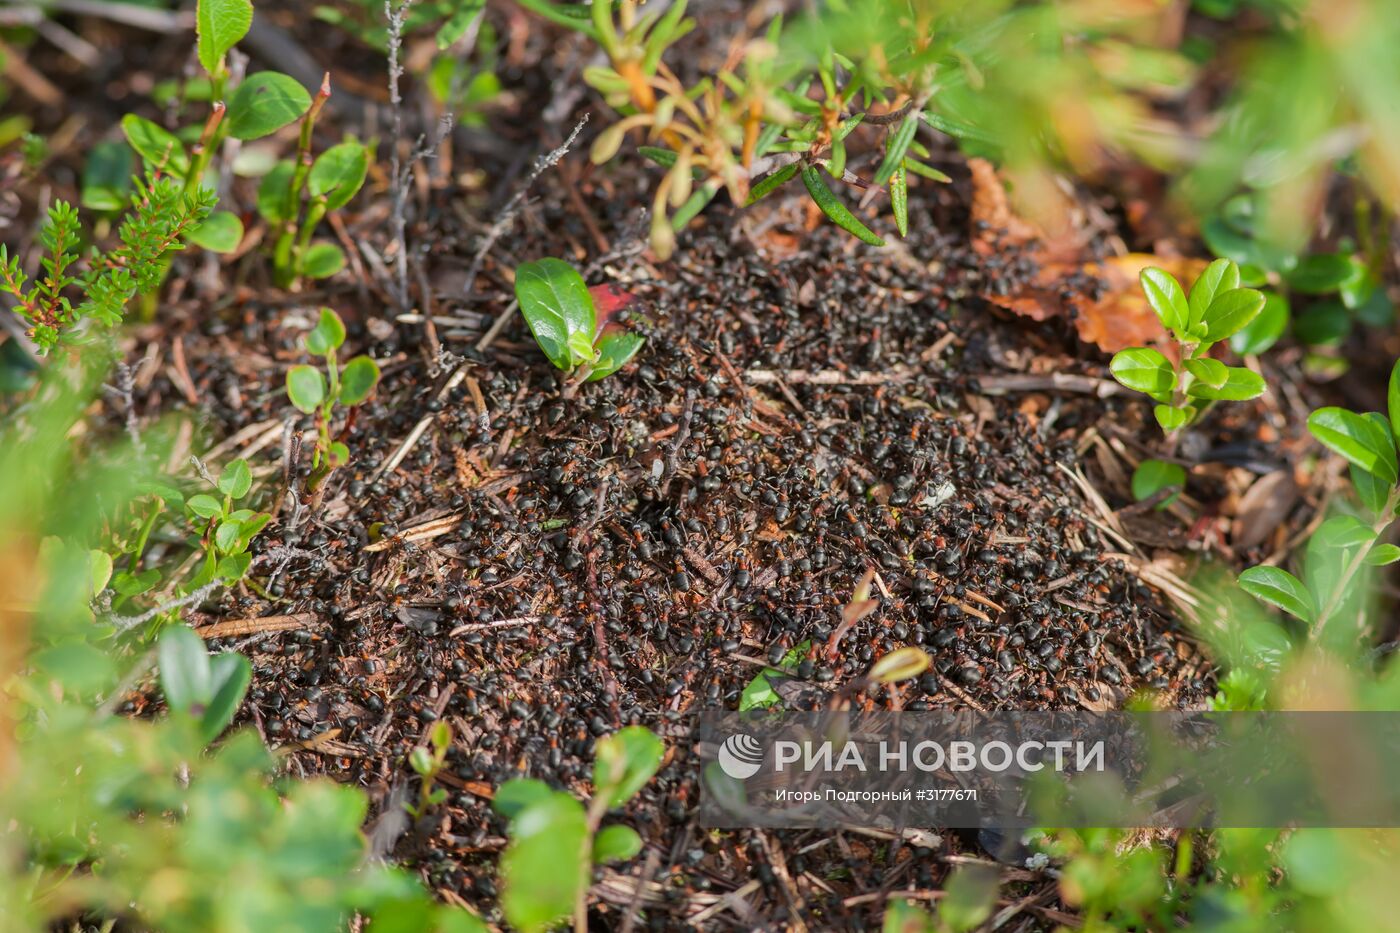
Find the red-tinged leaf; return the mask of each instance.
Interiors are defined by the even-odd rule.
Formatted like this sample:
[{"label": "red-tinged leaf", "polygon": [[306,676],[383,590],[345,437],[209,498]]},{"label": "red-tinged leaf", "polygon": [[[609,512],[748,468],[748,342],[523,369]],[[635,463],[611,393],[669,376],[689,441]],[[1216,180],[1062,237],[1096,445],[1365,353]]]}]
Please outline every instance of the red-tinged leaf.
[{"label": "red-tinged leaf", "polygon": [[594,303],[596,316],[596,333],[602,333],[615,315],[620,311],[628,307],[636,301],[635,295],[610,282],[589,287],[589,292]]}]

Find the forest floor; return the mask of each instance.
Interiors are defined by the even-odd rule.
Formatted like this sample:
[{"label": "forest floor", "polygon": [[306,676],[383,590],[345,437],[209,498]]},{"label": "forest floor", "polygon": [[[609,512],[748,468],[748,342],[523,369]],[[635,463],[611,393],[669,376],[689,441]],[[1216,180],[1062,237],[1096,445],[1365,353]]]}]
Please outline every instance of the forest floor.
[{"label": "forest floor", "polygon": [[[890,891],[916,889],[932,900],[952,864],[1000,859],[1007,930],[1073,925],[1051,876],[1025,867],[991,835],[937,831],[708,831],[694,821],[699,788],[686,717],[700,709],[733,709],[763,667],[806,647],[780,692],[788,708],[818,708],[840,695],[871,707],[1105,710],[1147,690],[1165,707],[1200,709],[1214,690],[1214,669],[1178,612],[1190,563],[1209,558],[1237,568],[1279,551],[1311,520],[1326,492],[1295,481],[1305,411],[1322,396],[1360,396],[1379,354],[1358,355],[1354,374],[1323,388],[1305,383],[1297,354],[1282,350],[1263,362],[1272,391],[1206,420],[1180,455],[1192,466],[1187,498],[1164,512],[1134,504],[1127,478],[1158,439],[1147,402],[1111,381],[1103,344],[1083,339],[1082,312],[1027,316],[1014,297],[1063,290],[1062,304],[1092,309],[1106,289],[1091,260],[1132,251],[1203,255],[1197,242],[1129,225],[1121,191],[1080,189],[1080,271],[1047,279],[1036,241],[994,229],[1000,210],[984,169],[946,147],[938,163],[955,181],[911,191],[909,237],[877,252],[830,226],[802,198],[777,196],[741,213],[721,198],[687,229],[673,261],[657,264],[644,246],[652,173],[638,157],[591,167],[586,143],[604,118],[599,103],[573,88],[587,49],[538,24],[516,38],[499,72],[506,91],[485,127],[460,129],[414,171],[408,234],[411,308],[395,306],[389,186],[382,167],[332,230],[352,258],[347,271],[317,290],[279,292],[253,244],[232,259],[182,258],[154,321],[129,328],[124,344],[138,418],[188,417],[173,464],[195,453],[216,464],[247,456],[258,477],[296,481],[308,468],[289,440],[301,427],[281,388],[321,305],[336,308],[350,328],[347,350],[379,360],[384,380],[345,433],[354,461],[336,474],[319,510],[284,509],[254,547],[304,549],[264,591],[231,590],[186,615],[213,645],[249,653],[256,673],[241,719],[255,726],[295,775],[325,774],[370,792],[374,850],[418,869],[442,898],[492,910],[504,828],[488,804],[499,783],[523,775],[587,793],[593,739],[626,724],[646,724],[667,739],[668,762],[627,811],[651,854],[599,875],[594,918],[613,929],[639,907],[659,927],[872,929]],[[537,349],[513,304],[512,268],[555,255],[632,297],[627,320],[648,339],[633,365],[565,399],[563,380]],[[86,145],[106,137],[152,79],[179,71],[188,42],[95,22],[88,32],[112,58],[86,71],[50,48],[30,64],[66,94],[63,112],[35,110],[36,129],[65,141],[53,151],[54,177],[77,179]],[[330,30],[268,6],[258,12],[333,80],[322,136],[387,133],[381,59]],[[405,761],[438,719],[452,726],[445,804],[414,825],[398,805],[416,782]],[[935,665],[915,682],[864,694],[851,689],[876,657],[901,645],[922,645]],[[507,232],[478,260],[483,238],[538,157],[561,145],[585,112],[594,116],[571,151],[534,181]],[[12,190],[11,241],[24,241],[40,200],[73,192]],[[876,609],[840,633],[841,611],[871,569]],[[410,127],[431,128],[433,112],[410,81]],[[124,709],[139,714],[157,693],[133,692]],[[1265,476],[1279,495],[1248,497]]]}]

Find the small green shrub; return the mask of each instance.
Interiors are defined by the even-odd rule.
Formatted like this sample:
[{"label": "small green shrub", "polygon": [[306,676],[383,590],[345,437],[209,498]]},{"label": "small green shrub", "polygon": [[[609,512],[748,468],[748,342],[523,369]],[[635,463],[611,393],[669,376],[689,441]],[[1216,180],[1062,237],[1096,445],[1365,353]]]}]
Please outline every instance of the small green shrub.
[{"label": "small green shrub", "polygon": [[[362,791],[326,780],[292,780],[253,728],[229,730],[250,684],[251,665],[237,653],[210,654],[201,636],[179,622],[177,604],[143,614],[150,625],[130,626],[102,606],[118,579],[110,554],[142,553],[167,504],[183,502],[159,471],[170,455],[156,430],[147,431],[144,454],[95,443],[91,431],[74,431],[102,380],[104,356],[75,354],[57,358],[41,371],[32,402],[0,425],[0,628],[6,634],[0,674],[6,764],[0,779],[0,928],[18,933],[81,928],[158,930],[169,933],[240,929],[344,930],[358,914],[374,927],[460,933],[486,929],[473,914],[438,904],[409,873],[369,862],[362,827],[369,805]],[[251,493],[251,477],[241,461],[233,461],[218,478],[222,514]],[[142,717],[127,717],[114,712],[132,690],[142,690],[154,662],[159,672]],[[135,512],[137,531],[128,532],[127,512]],[[166,561],[180,562],[162,543]],[[154,495],[162,507],[141,505]]]},{"label": "small green shrub", "polygon": [[253,539],[271,520],[271,514],[244,508],[232,508],[235,502],[248,496],[252,486],[252,476],[247,460],[238,459],[228,464],[215,484],[222,498],[205,493],[195,494],[185,500],[184,505],[191,521],[199,532],[205,555],[199,572],[189,585],[192,590],[216,579],[234,582],[243,579],[251,566],[252,558],[249,547]]},{"label": "small green shrub", "polygon": [[[301,126],[295,158],[278,162],[259,184],[257,210],[275,233],[272,249],[275,282],[282,287],[292,286],[303,276],[315,279],[332,276],[344,266],[345,258],[339,246],[328,241],[312,242],[313,233],[328,213],[345,206],[365,182],[370,156],[366,146],[349,139],[312,158],[312,136],[316,120],[331,95],[328,74],[314,99],[297,80],[281,72],[264,71],[251,74],[230,90],[226,56],[245,36],[252,24],[253,8],[249,0],[200,0],[197,6],[198,58],[209,80],[210,111],[192,148],[187,151],[180,137],[148,119],[129,113],[121,122],[129,145],[139,154],[148,171],[169,174],[182,180],[187,193],[203,187],[212,157],[228,137],[244,141],[264,138],[299,120]],[[214,212],[191,237],[196,244],[216,252],[232,252],[243,239],[243,226],[237,215],[227,211]]]},{"label": "small green shrub", "polygon": [[1325,520],[1311,535],[1306,546],[1304,575],[1301,579],[1279,566],[1257,566],[1244,571],[1239,578],[1240,585],[1253,596],[1280,609],[1306,624],[1313,637],[1321,637],[1329,623],[1341,616],[1356,617],[1361,612],[1359,576],[1366,567],[1384,566],[1400,560],[1400,547],[1381,540],[1400,508],[1400,471],[1397,467],[1396,431],[1400,428],[1400,362],[1392,370],[1388,388],[1388,416],[1377,413],[1358,413],[1335,406],[1313,411],[1307,427],[1318,441],[1348,462],[1352,484],[1361,508],[1357,514],[1337,514]]},{"label": "small green shrub", "polygon": [[109,328],[122,322],[126,306],[135,296],[151,294],[159,287],[169,255],[181,249],[210,214],[216,199],[212,193],[201,188],[187,194],[175,180],[153,172],[137,186],[118,231],[120,246],[84,258],[78,210],[65,201],[54,201],[38,236],[43,249],[42,274],[30,280],[21,269],[19,255],[11,256],[6,246],[0,243],[0,288],[17,299],[13,310],[28,324],[28,331],[42,352],[51,352],[63,339],[81,332],[85,322]]},{"label": "small green shrub", "polygon": [[509,924],[528,933],[547,929],[572,915],[577,929],[586,928],[586,898],[594,865],[630,859],[640,852],[644,844],[634,829],[619,824],[600,827],[608,811],[621,807],[637,793],[659,769],[665,750],[660,739],[644,727],[632,726],[598,740],[595,748],[594,795],[586,809],[573,796],[533,779],[515,779],[500,786],[493,800],[493,808],[508,820],[509,843],[499,866],[505,885],[500,902]]},{"label": "small green shrub", "polygon": [[[1355,222],[1360,242],[1342,241],[1337,252],[1299,253],[1271,240],[1268,231],[1259,227],[1255,195],[1237,195],[1202,222],[1202,237],[1214,255],[1239,262],[1244,285],[1272,287],[1263,310],[1251,324],[1231,337],[1231,347],[1240,355],[1266,352],[1292,326],[1293,336],[1310,351],[1305,361],[1308,372],[1327,377],[1346,371],[1347,361],[1335,351],[1342,341],[1359,323],[1379,328],[1391,325],[1396,313],[1380,278],[1386,259],[1386,214],[1376,217],[1370,199],[1358,198]],[[1293,311],[1298,298],[1305,303],[1300,311]]]},{"label": "small green shrub", "polygon": [[[1146,347],[1130,348],[1115,354],[1109,366],[1113,375],[1123,386],[1146,394],[1156,402],[1153,415],[1173,445],[1178,431],[1196,422],[1217,400],[1240,401],[1256,398],[1266,390],[1262,376],[1247,368],[1228,366],[1208,355],[1213,346],[1234,336],[1250,325],[1265,307],[1265,295],[1251,288],[1241,287],[1240,269],[1232,260],[1220,259],[1210,264],[1195,281],[1188,296],[1174,276],[1159,268],[1146,268],[1139,277],[1149,304],[1178,347],[1179,360],[1175,365],[1158,350]],[[1140,463],[1132,479],[1134,496],[1144,500],[1167,488],[1184,486],[1186,471],[1179,465],[1151,458]]]},{"label": "small green shrub", "polygon": [[312,354],[323,358],[324,370],[305,364],[292,367],[286,375],[286,390],[289,399],[297,409],[316,418],[317,440],[313,456],[313,471],[308,481],[308,491],[318,492],[333,471],[349,462],[350,456],[347,445],[333,438],[331,431],[336,406],[353,407],[364,403],[376,389],[380,376],[379,366],[366,354],[354,357],[341,366],[336,355],[347,337],[341,318],[331,309],[322,307],[318,324],[305,338],[305,348]]},{"label": "small green shrub", "polygon": [[415,747],[410,756],[410,765],[420,777],[420,791],[417,805],[405,803],[405,809],[416,819],[421,819],[431,808],[446,801],[447,793],[445,789],[434,786],[437,775],[444,769],[451,742],[451,731],[447,723],[440,720],[434,726],[429,737],[430,747]]}]

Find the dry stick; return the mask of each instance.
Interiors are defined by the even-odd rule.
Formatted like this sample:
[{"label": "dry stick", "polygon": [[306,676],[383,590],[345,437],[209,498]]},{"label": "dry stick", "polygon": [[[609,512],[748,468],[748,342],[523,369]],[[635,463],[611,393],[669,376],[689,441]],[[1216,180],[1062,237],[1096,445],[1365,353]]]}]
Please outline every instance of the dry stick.
[{"label": "dry stick", "polygon": [[[470,297],[474,291],[476,278],[486,257],[498,241],[514,224],[529,188],[545,171],[558,164],[570,150],[588,119],[585,113],[561,145],[538,159],[526,179],[498,213],[473,259],[466,276],[466,297]],[[484,350],[493,341],[516,306],[514,302],[499,317],[477,346],[478,351]]]},{"label": "dry stick", "polygon": [[408,282],[406,248],[406,217],[407,183],[399,152],[403,127],[402,100],[399,83],[404,71],[399,56],[401,50],[403,25],[412,0],[403,0],[396,9],[393,0],[385,0],[388,34],[388,68],[390,101],[392,114],[393,136],[390,147],[391,154],[392,220],[397,251],[395,262],[395,300],[400,311],[407,311],[407,296]]},{"label": "dry stick", "polygon": [[117,383],[115,387],[106,385],[102,387],[121,402],[124,414],[125,429],[132,443],[134,449],[139,456],[144,456],[145,451],[135,410],[133,373],[124,360],[118,359],[116,363]]},{"label": "dry stick", "polygon": [[[134,616],[105,615],[99,620],[104,624],[112,625],[119,631],[126,631],[166,613],[179,609],[202,600],[216,590],[228,585],[228,581],[217,580],[206,584],[196,590]],[[277,561],[278,565],[270,576],[270,581],[279,576],[289,562],[296,557],[314,557],[314,553],[300,549],[285,547],[274,547],[253,558],[249,569],[269,561]]]},{"label": "dry stick", "polygon": [[432,157],[450,131],[454,121],[451,115],[441,118],[437,134],[430,140],[421,135],[405,161],[400,155],[400,143],[403,137],[403,99],[399,88],[404,69],[400,57],[405,19],[414,0],[404,0],[396,6],[393,0],[385,0],[388,36],[388,85],[392,117],[393,136],[390,148],[390,178],[392,194],[392,212],[393,240],[396,250],[394,262],[393,298],[400,312],[408,312],[409,275],[407,258],[406,215],[410,176],[413,166],[423,159]]}]

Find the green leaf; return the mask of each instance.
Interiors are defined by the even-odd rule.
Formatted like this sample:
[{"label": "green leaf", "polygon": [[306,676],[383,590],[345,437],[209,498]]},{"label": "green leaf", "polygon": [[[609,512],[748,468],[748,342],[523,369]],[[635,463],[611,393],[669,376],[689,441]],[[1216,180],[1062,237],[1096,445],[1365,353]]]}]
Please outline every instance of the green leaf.
[{"label": "green leaf", "polygon": [[752,186],[743,206],[750,206],[773,192],[794,177],[801,168],[800,163],[791,163],[771,173]]},{"label": "green leaf", "polygon": [[[636,151],[644,157],[665,168],[672,168],[679,159],[678,153],[667,149],[651,146],[639,146]],[[624,91],[628,87],[624,78],[622,85]]]},{"label": "green leaf", "polygon": [[1317,295],[1337,292],[1353,275],[1353,267],[1349,257],[1338,254],[1314,254],[1301,258],[1295,266],[1284,274],[1284,279],[1291,289],[1300,293]]},{"label": "green leaf", "polygon": [[875,246],[885,246],[884,241],[867,228],[834,194],[827,185],[816,166],[809,166],[802,171],[802,179],[809,194],[825,215],[840,227],[868,244]]},{"label": "green leaf", "polygon": [[346,256],[339,246],[329,242],[322,241],[312,244],[301,258],[301,273],[312,279],[317,280],[329,278],[340,272],[346,266]]},{"label": "green leaf", "polygon": [[[1163,489],[1174,488],[1179,490],[1185,486],[1187,474],[1183,466],[1154,459],[1148,459],[1141,462],[1135,470],[1131,479],[1131,488],[1134,498],[1138,501],[1149,499]],[[1179,492],[1157,504],[1156,509],[1161,510],[1166,508],[1179,497]]]},{"label": "green leaf", "polygon": [[216,655],[210,661],[212,695],[201,719],[201,738],[206,744],[213,741],[232,721],[250,684],[252,670],[250,661],[241,654],[229,652]]},{"label": "green leaf", "polygon": [[1190,423],[1197,413],[1194,406],[1184,406],[1179,408],[1164,404],[1159,404],[1153,407],[1154,416],[1163,430],[1169,433]]},{"label": "green leaf", "polygon": [[891,205],[897,229],[902,238],[908,235],[908,193],[907,170],[903,163],[892,177],[890,183],[890,189]]},{"label": "green leaf", "polygon": [[952,177],[941,171],[912,158],[906,158],[903,165],[909,172],[936,182],[947,184],[952,182]]},{"label": "green leaf", "polygon": [[245,553],[240,553],[223,557],[218,562],[216,569],[216,576],[231,582],[243,579],[251,565],[252,555]]},{"label": "green leaf", "polygon": [[741,713],[751,709],[772,707],[781,704],[781,698],[773,688],[769,676],[778,676],[795,670],[811,649],[812,644],[811,640],[805,640],[787,651],[776,667],[766,667],[755,676],[745,688],[741,695],[738,708]]},{"label": "green leaf", "polygon": [[886,184],[901,166],[917,131],[920,120],[920,113],[916,110],[909,113],[890,137],[884,158],[873,179],[873,183],[878,186]]},{"label": "green leaf", "polygon": [[1400,360],[1393,367],[1389,378],[1387,396],[1387,408],[1393,436],[1400,438]]},{"label": "green leaf", "polygon": [[298,365],[289,370],[286,379],[288,397],[297,409],[308,414],[314,413],[325,399],[327,388],[325,377],[320,371],[308,365]]},{"label": "green leaf", "polygon": [[436,32],[435,41],[438,49],[443,52],[456,43],[468,30],[485,9],[485,0],[467,0],[458,4],[450,16]]},{"label": "green leaf", "polygon": [[227,118],[230,136],[245,141],[257,139],[269,135],[299,119],[310,108],[311,98],[306,89],[296,80],[285,74],[264,71],[250,75],[235,90],[229,105]]},{"label": "green leaf", "polygon": [[673,231],[679,232],[706,207],[723,187],[713,183],[706,183],[696,189],[676,211],[672,216],[671,223]]},{"label": "green leaf", "polygon": [[187,500],[186,505],[195,515],[207,519],[222,516],[224,511],[222,503],[208,494],[196,494]]},{"label": "green leaf", "polygon": [[1196,399],[1242,401],[1256,398],[1264,393],[1266,386],[1262,376],[1246,368],[1240,367],[1226,367],[1226,379],[1220,386],[1213,386],[1200,382],[1192,384],[1187,391],[1188,396]]},{"label": "green leaf", "polygon": [[89,592],[94,595],[101,593],[108,585],[112,578],[114,566],[112,557],[104,551],[96,549],[89,549]]},{"label": "green leaf", "polygon": [[339,467],[349,462],[350,455],[348,447],[345,443],[338,441],[334,441],[330,446],[328,457],[329,463],[334,467]]},{"label": "green leaf", "polygon": [[1272,347],[1287,329],[1290,319],[1290,309],[1288,300],[1283,296],[1266,292],[1264,307],[1244,328],[1234,334],[1230,339],[1231,348],[1239,355],[1255,355],[1263,353]]},{"label": "green leaf", "polygon": [[[573,267],[559,259],[548,258],[520,265],[516,270],[515,291],[523,315],[538,345],[555,367],[566,371],[592,359],[591,351],[596,325],[594,304],[583,279]],[[590,349],[588,354],[580,352],[585,344]]]},{"label": "green leaf", "polygon": [[307,176],[307,190],[314,197],[326,197],[326,210],[336,210],[348,203],[363,185],[368,171],[369,157],[367,147],[357,141],[348,141],[333,146],[321,154],[315,161]]},{"label": "green leaf", "polygon": [[1159,399],[1169,396],[1177,384],[1176,374],[1167,358],[1157,350],[1149,348],[1131,348],[1116,353],[1110,362],[1110,369],[1116,380],[1127,387]]},{"label": "green leaf", "polygon": [[1350,549],[1373,541],[1377,535],[1372,528],[1351,515],[1336,515],[1327,519],[1314,532],[1309,544],[1333,549]]},{"label": "green leaf", "polygon": [[635,857],[643,849],[643,842],[639,834],[629,826],[619,825],[611,825],[602,828],[595,837],[593,847],[593,859],[595,863],[602,864],[625,861]]},{"label": "green leaf", "polygon": [[218,481],[218,488],[226,495],[236,500],[244,497],[251,490],[252,478],[250,467],[246,459],[240,458],[229,463],[222,472]]},{"label": "green leaf", "polygon": [[1184,365],[1187,371],[1191,373],[1198,381],[1212,387],[1219,387],[1225,384],[1228,374],[1226,365],[1212,358],[1201,357],[1187,360]]},{"label": "green leaf", "polygon": [[1378,328],[1387,328],[1393,326],[1396,320],[1396,309],[1394,304],[1390,299],[1385,288],[1378,287],[1373,289],[1369,297],[1366,301],[1355,308],[1354,313],[1357,321],[1368,326]]},{"label": "green leaf", "polygon": [[1239,577],[1240,586],[1252,596],[1277,607],[1306,622],[1314,621],[1315,611],[1313,598],[1299,579],[1281,568],[1270,566],[1257,566],[1244,571]]},{"label": "green leaf", "polygon": [[380,377],[379,367],[370,357],[362,355],[351,359],[341,371],[339,400],[342,405],[353,406],[363,403],[375,389]]},{"label": "green leaf", "polygon": [[343,345],[346,338],[346,332],[343,322],[337,313],[328,307],[321,307],[317,325],[306,335],[305,345],[308,352],[317,356],[326,356]]},{"label": "green leaf", "polygon": [[1295,321],[1294,330],[1295,335],[1300,342],[1309,346],[1328,346],[1338,344],[1352,331],[1352,319],[1350,314],[1340,302],[1335,300],[1326,300],[1312,305],[1302,312]]},{"label": "green leaf", "polygon": [[94,145],[85,161],[82,176],[80,201],[83,207],[102,212],[120,211],[129,204],[134,162],[131,147],[117,140],[105,140]]},{"label": "green leaf", "polygon": [[644,726],[628,726],[613,734],[600,738],[596,744],[594,775],[595,793],[606,799],[609,809],[619,807],[633,796],[656,773],[666,749],[660,739]]},{"label": "green leaf", "polygon": [[633,332],[608,330],[600,337],[596,345],[598,357],[587,380],[590,382],[599,380],[615,372],[632,359],[645,342],[645,338]]},{"label": "green leaf", "polygon": [[1355,311],[1365,306],[1371,299],[1374,293],[1381,284],[1368,265],[1359,259],[1352,256],[1349,260],[1351,271],[1346,280],[1339,286],[1339,294],[1345,307],[1349,310]]},{"label": "green leaf", "polygon": [[1263,293],[1253,289],[1238,288],[1215,295],[1202,320],[1206,326],[1207,339],[1212,343],[1228,338],[1248,325],[1262,310],[1265,301]]},{"label": "green leaf", "polygon": [[930,915],[910,901],[896,898],[888,900],[882,924],[882,933],[937,933],[937,929]]},{"label": "green leaf", "polygon": [[1158,267],[1149,267],[1140,272],[1140,282],[1149,304],[1165,328],[1178,333],[1186,333],[1190,316],[1188,301],[1180,284],[1174,276]]},{"label": "green leaf", "polygon": [[272,517],[270,513],[260,513],[255,516],[241,521],[238,545],[238,550],[242,551],[247,549],[252,539],[270,522]]},{"label": "green leaf", "polygon": [[253,7],[250,0],[198,0],[196,12],[197,49],[199,62],[212,77],[221,69],[223,58],[249,31],[253,17]]},{"label": "green leaf", "polygon": [[510,820],[527,807],[551,795],[555,792],[542,781],[535,779],[512,779],[502,784],[497,790],[492,800],[492,807],[498,814]]},{"label": "green leaf", "polygon": [[1400,560],[1400,546],[1388,543],[1382,543],[1375,546],[1368,554],[1365,560],[1367,564],[1374,566],[1387,566]]},{"label": "green leaf", "polygon": [[226,520],[219,523],[216,529],[214,541],[217,549],[223,553],[233,552],[237,544],[241,529],[240,522]]},{"label": "green leaf", "polygon": [[142,158],[150,169],[160,166],[169,174],[183,177],[190,170],[190,161],[184,146],[176,136],[152,121],[134,114],[126,114],[121,121],[121,126],[128,143]]},{"label": "green leaf", "polygon": [[545,930],[571,914],[587,883],[584,847],[588,833],[585,814],[581,805],[568,794],[555,792],[527,807],[512,820],[510,842],[500,860],[500,871],[504,881],[500,902],[506,918],[512,926],[528,933]]},{"label": "green leaf", "polygon": [[189,233],[188,239],[195,244],[214,253],[231,253],[238,247],[243,238],[244,228],[241,219],[231,211],[213,211],[201,224]]},{"label": "green leaf", "polygon": [[1397,479],[1396,447],[1392,438],[1377,422],[1365,416],[1338,407],[1326,407],[1313,412],[1308,419],[1309,430],[1324,445],[1361,469],[1371,473],[1384,482],[1393,486]]},{"label": "green leaf", "polygon": [[186,625],[176,624],[168,627],[161,633],[157,647],[160,685],[170,709],[183,714],[202,715],[203,708],[213,696],[213,685],[209,657],[202,639]]},{"label": "green leaf", "polygon": [[295,173],[295,164],[289,160],[281,160],[261,179],[257,194],[257,208],[260,215],[271,225],[282,224],[292,219],[293,215],[289,189]]},{"label": "green leaf", "polygon": [[1239,288],[1240,284],[1240,272],[1238,267],[1233,261],[1226,259],[1217,259],[1206,268],[1193,284],[1188,300],[1189,326],[1193,326],[1204,321],[1207,310],[1218,295]]},{"label": "green leaf", "polygon": [[1379,515],[1385,508],[1391,490],[1389,485],[1385,483],[1377,477],[1353,464],[1349,464],[1348,467],[1353,486],[1361,502],[1372,514]]},{"label": "green leaf", "polygon": [[1285,880],[1289,887],[1310,896],[1339,901],[1345,898],[1345,893],[1359,873],[1349,840],[1344,842],[1337,832],[1326,828],[1303,828],[1292,834],[1283,846],[1280,862],[1285,872]]}]

